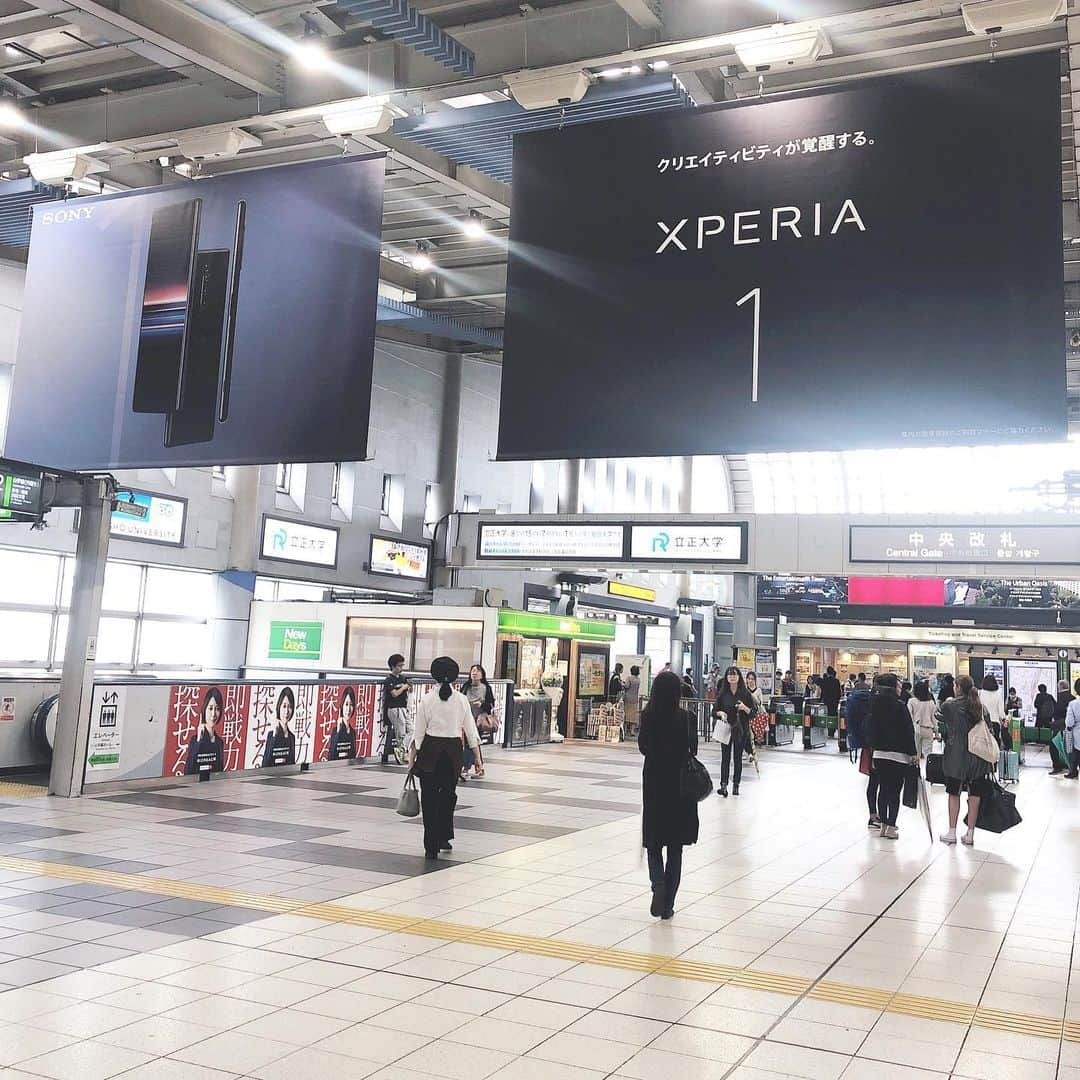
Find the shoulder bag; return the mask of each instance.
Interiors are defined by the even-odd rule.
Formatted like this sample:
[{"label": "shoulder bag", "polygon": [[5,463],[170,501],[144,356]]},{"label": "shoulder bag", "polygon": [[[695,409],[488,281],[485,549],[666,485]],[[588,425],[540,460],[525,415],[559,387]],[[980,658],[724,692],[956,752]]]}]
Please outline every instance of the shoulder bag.
[{"label": "shoulder bag", "polygon": [[411,769],[406,778],[402,791],[397,802],[396,813],[405,817],[417,817],[420,812],[420,799],[415,777]]},{"label": "shoulder bag", "polygon": [[968,732],[968,749],[971,754],[988,764],[997,765],[999,758],[1000,749],[985,717],[974,725]]},{"label": "shoulder bag", "polygon": [[[699,802],[706,798],[713,790],[713,785],[709,772],[696,756],[688,751],[687,758],[680,771],[680,794],[683,799]],[[693,723],[692,719],[688,716],[688,722]]]}]

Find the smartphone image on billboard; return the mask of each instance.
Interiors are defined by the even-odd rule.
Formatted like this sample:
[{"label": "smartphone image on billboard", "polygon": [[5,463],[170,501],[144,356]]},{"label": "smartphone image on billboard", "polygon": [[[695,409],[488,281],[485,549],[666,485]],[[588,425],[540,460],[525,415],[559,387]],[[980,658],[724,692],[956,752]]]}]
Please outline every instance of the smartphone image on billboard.
[{"label": "smartphone image on billboard", "polygon": [[243,252],[246,218],[246,201],[241,199],[238,203],[234,234],[232,268],[229,286],[229,299],[226,318],[225,343],[218,421],[223,422],[228,419],[232,376],[240,279],[243,262]]},{"label": "smartphone image on billboard", "polygon": [[194,199],[157,209],[153,214],[147,259],[132,406],[134,412],[167,413],[180,406],[182,368],[189,323],[192,277],[202,199]]},{"label": "smartphone image on billboard", "polygon": [[180,380],[180,406],[166,417],[165,447],[210,441],[213,436],[216,417],[226,302],[229,275],[230,251],[222,249],[199,252],[196,257],[187,338]]}]

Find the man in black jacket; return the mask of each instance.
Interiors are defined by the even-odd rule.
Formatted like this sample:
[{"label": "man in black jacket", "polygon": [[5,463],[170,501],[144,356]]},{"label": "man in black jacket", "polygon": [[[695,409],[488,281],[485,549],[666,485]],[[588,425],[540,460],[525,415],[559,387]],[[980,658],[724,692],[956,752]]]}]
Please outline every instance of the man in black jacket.
[{"label": "man in black jacket", "polygon": [[904,780],[910,766],[918,761],[913,722],[907,708],[899,699],[899,681],[893,673],[877,676],[871,696],[871,708],[867,730],[868,740],[873,749],[873,767],[879,779],[878,814],[881,821],[881,837],[891,839],[898,838],[896,823]]}]

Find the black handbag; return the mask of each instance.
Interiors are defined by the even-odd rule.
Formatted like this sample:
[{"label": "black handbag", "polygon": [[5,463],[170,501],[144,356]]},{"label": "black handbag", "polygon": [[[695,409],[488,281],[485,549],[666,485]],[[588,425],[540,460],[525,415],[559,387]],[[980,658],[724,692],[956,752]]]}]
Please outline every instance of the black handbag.
[{"label": "black handbag", "polygon": [[705,799],[713,790],[713,783],[707,769],[693,753],[688,753],[686,761],[683,765],[680,774],[680,794],[683,799],[699,802]]},{"label": "black handbag", "polygon": [[925,779],[928,784],[945,784],[946,779],[944,774],[943,765],[943,755],[939,754],[928,754],[925,759]]},{"label": "black handbag", "polygon": [[980,800],[979,809],[976,825],[978,829],[997,834],[1002,833],[1021,823],[1022,818],[1015,806],[1015,794],[1004,789],[994,781],[991,786],[989,793]]},{"label": "black handbag", "polygon": [[902,803],[904,807],[915,809],[918,805],[918,792],[919,774],[917,765],[911,764],[905,770],[902,794]]}]

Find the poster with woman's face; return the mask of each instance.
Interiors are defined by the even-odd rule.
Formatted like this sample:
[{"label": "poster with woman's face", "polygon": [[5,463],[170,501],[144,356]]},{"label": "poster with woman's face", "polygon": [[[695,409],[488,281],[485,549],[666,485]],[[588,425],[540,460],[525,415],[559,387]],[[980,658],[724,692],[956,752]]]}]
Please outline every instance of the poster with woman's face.
[{"label": "poster with woman's face", "polygon": [[187,770],[189,751],[200,738],[205,749],[211,732],[221,740],[221,762],[225,771],[244,768],[245,748],[248,726],[248,708],[250,687],[242,684],[224,684],[217,686],[202,684],[179,684],[170,687],[162,771],[162,776],[183,776]]},{"label": "poster with woman's face", "polygon": [[319,687],[315,730],[315,743],[313,760],[318,762],[366,757],[371,753],[376,684],[338,686],[324,685]]},{"label": "poster with woman's face", "polygon": [[[245,768],[259,768],[265,765],[310,763],[313,759],[319,684],[258,684],[251,688],[245,752]],[[269,758],[267,756],[267,744],[272,739]]]}]

